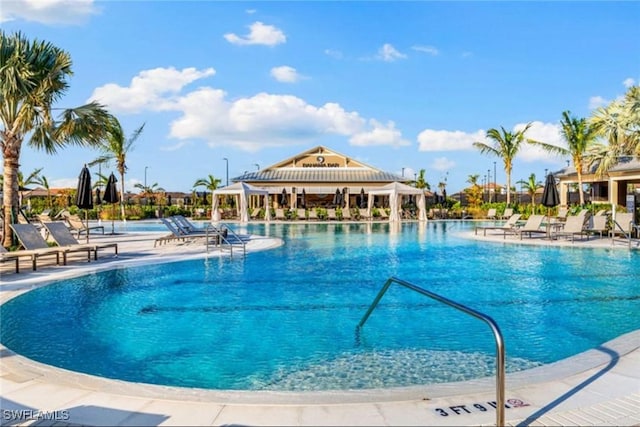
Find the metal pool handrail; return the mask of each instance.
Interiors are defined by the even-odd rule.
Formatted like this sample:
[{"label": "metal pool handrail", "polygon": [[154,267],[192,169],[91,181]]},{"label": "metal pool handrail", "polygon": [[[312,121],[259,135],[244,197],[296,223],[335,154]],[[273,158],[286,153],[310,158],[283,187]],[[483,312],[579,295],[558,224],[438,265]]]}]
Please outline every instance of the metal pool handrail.
[{"label": "metal pool handrail", "polygon": [[493,332],[496,344],[496,426],[504,426],[505,392],[505,349],[503,337],[497,324],[491,317],[444,297],[426,290],[406,281],[391,276],[386,282],[363,317],[358,324],[358,328],[362,327],[392,283],[396,283],[468,314],[487,323]]},{"label": "metal pool handrail", "polygon": [[224,243],[228,245],[230,249],[231,256],[233,256],[233,243],[224,236],[220,230],[222,226],[225,226],[227,231],[233,235],[236,241],[242,246],[243,252],[243,256],[246,256],[246,244],[238,234],[230,227],[226,224],[220,222],[217,227],[212,225],[208,225],[206,229],[207,233],[207,254],[209,251],[209,240],[208,236],[210,232],[219,238],[219,244]]}]

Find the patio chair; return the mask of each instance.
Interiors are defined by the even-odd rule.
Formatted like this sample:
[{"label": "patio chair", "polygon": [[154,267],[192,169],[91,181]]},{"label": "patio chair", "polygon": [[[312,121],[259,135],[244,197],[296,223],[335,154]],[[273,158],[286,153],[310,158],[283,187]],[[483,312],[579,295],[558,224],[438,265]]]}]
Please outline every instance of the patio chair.
[{"label": "patio chair", "polygon": [[78,239],[82,233],[88,233],[92,230],[101,230],[104,235],[104,226],[96,225],[98,226],[91,226],[87,227],[87,226],[79,216],[74,214],[67,214],[64,218],[68,225],[71,230],[76,232]]},{"label": "patio chair", "polygon": [[362,208],[358,208],[359,215],[359,219],[364,220],[366,220],[370,219],[369,212],[368,214],[368,209]]},{"label": "patio chair", "polygon": [[494,208],[490,208],[487,213],[486,218],[486,219],[490,219],[493,220],[497,219],[497,210]]},{"label": "patio chair", "polygon": [[276,208],[275,211],[275,219],[278,220],[286,220],[286,217],[285,212],[283,208]]},{"label": "patio chair", "polygon": [[553,234],[556,239],[561,236],[571,236],[571,241],[574,242],[576,234],[581,236],[584,234],[588,235],[586,233],[585,226],[588,219],[588,215],[577,215],[573,216],[568,216],[562,228],[556,230]]},{"label": "patio chair", "polygon": [[523,226],[519,227],[515,227],[513,230],[514,234],[518,236],[522,241],[522,236],[526,233],[528,233],[530,238],[532,237],[533,233],[541,233],[546,234],[548,230],[541,228],[542,222],[545,217],[544,215],[531,215]]},{"label": "patio chair", "polygon": [[350,220],[352,219],[350,209],[344,208],[342,210],[342,220]]},{"label": "patio chair", "polygon": [[308,211],[308,219],[311,220],[318,220],[319,218],[318,216],[315,208],[310,208]]},{"label": "patio chair", "polygon": [[261,208],[254,208],[251,213],[250,216],[251,219],[258,219],[260,216]]},{"label": "patio chair", "polygon": [[97,260],[98,256],[98,249],[114,248],[116,258],[118,255],[118,244],[113,242],[103,243],[80,243],[72,234],[65,224],[60,221],[56,222],[47,222],[43,223],[44,226],[53,240],[59,247],[72,248],[77,248],[78,250],[83,247],[87,248],[94,252],[94,260]]},{"label": "patio chair", "polygon": [[87,247],[71,247],[49,246],[47,242],[34,225],[30,224],[11,224],[10,226],[16,235],[21,246],[26,250],[32,253],[32,266],[33,270],[37,270],[37,259],[43,256],[52,255],[56,255],[56,263],[60,265],[60,255],[63,255],[63,265],[67,264],[67,253],[87,251],[87,260],[90,261],[91,257],[91,248]]},{"label": "patio chair", "polygon": [[630,236],[635,228],[634,223],[634,213],[627,213],[629,212],[622,213],[618,212],[615,216],[615,220],[612,224],[612,226],[609,232],[610,237],[614,238],[618,235]]},{"label": "patio chair", "polygon": [[215,231],[210,232],[210,233],[205,230],[201,231],[195,231],[189,232],[183,229],[184,230],[179,229],[175,224],[175,222],[171,221],[166,218],[160,218],[160,221],[170,230],[170,234],[155,239],[154,243],[154,247],[159,244],[166,243],[173,241],[179,240],[183,242],[188,239],[201,238],[205,237],[215,238],[217,234]]},{"label": "patio chair", "polygon": [[337,217],[335,208],[328,208],[327,211],[327,219],[330,220],[337,220]]},{"label": "patio chair", "polygon": [[505,208],[505,209],[500,219],[507,220],[514,214],[513,209],[514,208]]},{"label": "patio chair", "polygon": [[388,219],[389,217],[387,213],[385,208],[379,208],[378,211],[380,219]]},{"label": "patio chair", "polygon": [[503,236],[505,239],[508,232],[514,232],[514,228],[516,227],[519,220],[522,214],[512,214],[509,218],[505,223],[501,225],[487,226],[476,226],[474,232],[477,236],[477,232],[479,229],[483,230],[483,235],[486,236],[486,230],[499,230],[503,232]]},{"label": "patio chair", "polygon": [[298,220],[306,220],[307,218],[306,213],[306,209],[301,208],[297,208],[296,215]]},{"label": "patio chair", "polygon": [[34,257],[33,251],[20,250],[16,251],[8,251],[4,246],[0,245],[0,262],[4,263],[12,261],[15,263],[15,272],[18,273],[20,272],[20,258],[25,257],[30,257],[33,261]]},{"label": "patio chair", "polygon": [[589,218],[589,224],[587,228],[585,228],[585,232],[594,234],[599,233],[601,239],[604,233],[608,233],[608,217],[604,215],[594,215]]}]

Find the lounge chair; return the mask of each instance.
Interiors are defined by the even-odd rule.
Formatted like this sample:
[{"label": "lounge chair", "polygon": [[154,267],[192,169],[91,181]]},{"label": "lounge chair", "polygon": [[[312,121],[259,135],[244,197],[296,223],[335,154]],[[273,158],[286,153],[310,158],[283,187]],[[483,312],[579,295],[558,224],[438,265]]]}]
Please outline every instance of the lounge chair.
[{"label": "lounge chair", "polygon": [[300,208],[298,208],[296,212],[297,218],[299,220],[306,220],[307,218],[306,213],[306,209]]},{"label": "lounge chair", "polygon": [[285,212],[283,208],[276,208],[275,211],[275,219],[278,220],[286,220],[286,217]]},{"label": "lounge chair", "polygon": [[522,241],[522,236],[527,232],[531,238],[534,233],[542,233],[546,234],[548,230],[541,228],[542,222],[545,217],[544,215],[531,215],[523,226],[519,227],[515,227],[513,230],[514,234],[518,236]]},{"label": "lounge chair", "polygon": [[494,208],[490,208],[487,213],[486,218],[486,219],[490,219],[493,220],[497,219],[497,210]]},{"label": "lounge chair", "polygon": [[385,208],[380,208],[378,209],[379,217],[382,219],[388,219],[389,217],[387,213]]},{"label": "lounge chair", "polygon": [[37,259],[43,256],[52,255],[56,255],[56,262],[59,266],[60,255],[63,254],[63,265],[67,264],[67,253],[87,251],[88,262],[91,260],[91,253],[92,249],[88,247],[71,247],[49,246],[47,242],[34,225],[30,224],[11,224],[10,226],[16,235],[21,246],[26,250],[32,252],[32,264],[33,270],[37,270]]},{"label": "lounge chair", "polygon": [[358,211],[359,215],[359,219],[363,220],[367,220],[370,219],[368,209],[363,208],[359,208]]},{"label": "lounge chair", "polygon": [[568,216],[562,228],[556,230],[553,234],[554,237],[557,238],[561,236],[570,236],[573,243],[577,234],[581,236],[585,233],[585,225],[588,218],[586,215],[576,215],[574,216]]},{"label": "lounge chair", "polygon": [[118,247],[117,243],[80,243],[72,234],[65,224],[60,221],[55,222],[47,222],[43,223],[50,236],[59,247],[71,248],[75,248],[79,250],[84,247],[94,252],[94,260],[97,260],[98,256],[98,250],[100,249],[113,248],[115,252],[115,256],[118,257]]},{"label": "lounge chair", "polygon": [[207,232],[206,230],[189,232],[183,229],[184,230],[179,229],[175,224],[176,223],[165,218],[160,218],[160,220],[169,230],[171,234],[157,238],[154,243],[154,247],[158,244],[166,243],[177,240],[185,241],[186,239],[203,238],[209,237],[212,238],[216,237],[217,233],[216,231]]},{"label": "lounge chair", "polygon": [[260,216],[261,208],[254,208],[251,213],[250,216],[251,219],[258,219]]},{"label": "lounge chair", "polygon": [[505,209],[500,219],[507,220],[514,214],[513,212],[513,208],[505,208]]},{"label": "lounge chair", "polygon": [[635,227],[634,224],[634,213],[622,213],[618,212],[615,216],[615,222],[612,223],[612,227],[609,231],[609,234],[612,238],[618,235],[632,236],[631,235]]},{"label": "lounge chair", "polygon": [[327,211],[327,216],[328,220],[337,220],[336,210],[333,208],[328,208]]},{"label": "lounge chair", "polygon": [[308,212],[308,219],[311,220],[318,220],[319,218],[318,216],[315,208],[310,208]]},{"label": "lounge chair", "polygon": [[479,229],[483,230],[483,235],[486,236],[486,230],[499,230],[503,232],[503,237],[505,237],[507,233],[514,232],[514,229],[517,225],[517,223],[521,216],[521,214],[512,214],[509,218],[503,225],[491,226],[476,226],[474,232],[477,236],[477,232]]},{"label": "lounge chair", "polygon": [[20,270],[19,261],[21,257],[30,257],[33,261],[33,254],[29,251],[13,251],[11,252],[6,250],[5,246],[0,245],[0,262],[4,263],[6,262],[13,261],[15,264],[15,272],[19,273]]},{"label": "lounge chair", "polygon": [[350,220],[352,219],[350,209],[344,208],[342,210],[342,219],[345,220]]},{"label": "lounge chair", "polygon": [[69,214],[65,216],[65,220],[68,224],[70,229],[76,232],[78,239],[82,233],[88,233],[92,230],[101,230],[102,234],[104,234],[104,226],[90,226],[88,227],[78,215],[73,215]]},{"label": "lounge chair", "polygon": [[586,233],[599,233],[601,239],[603,236],[603,234],[608,232],[608,217],[604,215],[595,215],[589,218],[589,226],[585,230]]}]

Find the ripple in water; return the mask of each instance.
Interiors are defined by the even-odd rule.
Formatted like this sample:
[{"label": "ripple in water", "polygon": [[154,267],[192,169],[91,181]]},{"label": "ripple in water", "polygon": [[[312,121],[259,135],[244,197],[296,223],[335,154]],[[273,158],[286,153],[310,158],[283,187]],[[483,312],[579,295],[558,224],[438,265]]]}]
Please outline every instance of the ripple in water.
[{"label": "ripple in water", "polygon": [[[466,353],[455,351],[437,351],[417,349],[397,351],[377,351],[354,354],[345,354],[327,363],[309,365],[304,367],[280,369],[267,380],[255,378],[251,379],[253,389],[260,390],[287,391],[315,391],[335,389],[356,389],[379,388],[464,381],[495,375],[495,356],[478,353]],[[513,372],[530,369],[543,364],[519,358],[507,358],[506,371]]]}]

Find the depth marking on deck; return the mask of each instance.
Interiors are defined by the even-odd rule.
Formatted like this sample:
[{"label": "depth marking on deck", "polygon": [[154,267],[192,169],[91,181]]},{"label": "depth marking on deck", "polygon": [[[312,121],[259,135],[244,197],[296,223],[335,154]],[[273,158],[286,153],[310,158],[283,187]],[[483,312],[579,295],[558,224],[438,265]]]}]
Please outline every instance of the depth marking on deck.
[{"label": "depth marking on deck", "polygon": [[[496,409],[497,405],[497,401],[488,401],[484,402],[478,402],[467,404],[454,405],[445,407],[440,407],[433,409],[436,414],[445,417],[453,415],[465,415],[483,412],[492,411]],[[505,408],[507,409],[531,406],[530,404],[519,399],[507,399],[505,402]]]}]

